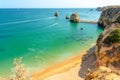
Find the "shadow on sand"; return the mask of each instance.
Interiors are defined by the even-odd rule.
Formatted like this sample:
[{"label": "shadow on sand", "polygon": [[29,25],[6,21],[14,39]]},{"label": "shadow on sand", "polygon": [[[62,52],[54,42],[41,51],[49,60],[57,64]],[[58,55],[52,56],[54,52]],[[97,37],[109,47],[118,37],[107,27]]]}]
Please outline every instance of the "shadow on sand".
[{"label": "shadow on sand", "polygon": [[95,66],[94,64],[96,60],[95,51],[95,47],[94,47],[90,49],[89,49],[85,55],[83,55],[82,62],[80,66],[80,71],[79,69],[78,75],[79,77],[84,78],[86,73],[88,72],[88,69],[92,69],[96,67]]}]

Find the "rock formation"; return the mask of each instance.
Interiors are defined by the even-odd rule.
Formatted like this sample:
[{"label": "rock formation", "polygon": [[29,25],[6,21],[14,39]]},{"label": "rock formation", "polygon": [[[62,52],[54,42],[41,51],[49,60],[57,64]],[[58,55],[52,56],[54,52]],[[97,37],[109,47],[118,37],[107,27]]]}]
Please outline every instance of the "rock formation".
[{"label": "rock formation", "polygon": [[70,18],[67,14],[66,17],[66,19],[69,19]]},{"label": "rock formation", "polygon": [[80,18],[78,13],[76,12],[77,13],[73,13],[70,17],[70,21],[72,22],[76,22],[76,23],[80,22]]},{"label": "rock formation", "polygon": [[97,41],[96,48],[96,54],[98,61],[100,61],[102,64],[101,65],[107,66],[113,62],[115,62],[120,60],[120,24],[118,23],[112,23],[109,27],[108,25],[108,29],[107,27],[99,37]]},{"label": "rock formation", "polygon": [[113,7],[109,6],[107,7],[105,7],[99,19],[98,24],[99,26],[103,26],[106,27],[112,23],[117,21],[120,22],[120,6]]},{"label": "rock formation", "polygon": [[83,30],[83,28],[80,28],[80,30]]},{"label": "rock formation", "polygon": [[97,41],[95,52],[97,59],[95,63],[96,65],[96,69],[95,69],[91,71],[87,74],[86,73],[86,77],[85,80],[120,80],[120,7],[116,6],[118,7],[112,7],[108,8],[107,6],[106,10],[103,11],[99,20],[99,23],[97,24],[104,26],[105,28],[103,32],[99,37]]},{"label": "rock formation", "polygon": [[101,7],[97,7],[96,10],[98,11],[102,11],[104,9]]},{"label": "rock formation", "polygon": [[58,17],[59,16],[59,12],[58,11],[54,13],[54,16]]},{"label": "rock formation", "polygon": [[112,69],[102,66],[100,66],[100,67],[94,70],[87,74],[86,73],[86,77],[85,80],[120,80],[120,76],[118,75],[119,73],[115,71],[112,70]]}]

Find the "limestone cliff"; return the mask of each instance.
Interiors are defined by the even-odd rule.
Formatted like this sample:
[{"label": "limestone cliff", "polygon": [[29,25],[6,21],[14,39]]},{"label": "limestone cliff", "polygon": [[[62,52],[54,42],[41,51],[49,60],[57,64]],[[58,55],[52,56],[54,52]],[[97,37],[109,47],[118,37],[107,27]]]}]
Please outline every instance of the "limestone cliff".
[{"label": "limestone cliff", "polygon": [[97,7],[96,10],[98,11],[102,11],[103,9],[103,7]]},{"label": "limestone cliff", "polygon": [[109,28],[105,29],[101,35],[99,37],[97,41],[96,48],[96,55],[98,59],[98,60],[102,60],[102,62],[103,62],[107,65],[106,63],[112,62],[117,60],[114,60],[118,57],[120,60],[120,24],[118,23],[114,23],[110,25]]},{"label": "limestone cliff", "polygon": [[120,23],[113,23],[109,26],[107,27],[109,28],[105,28],[105,30],[101,34],[98,39],[97,42],[95,52],[97,59],[95,62],[96,68],[97,69],[91,70],[87,75],[86,73],[86,77],[85,80],[120,80]]},{"label": "limestone cliff", "polygon": [[120,23],[120,6],[112,6],[114,7],[109,6],[107,7],[105,7],[101,14],[100,19],[99,17],[98,25],[101,26],[107,27],[107,26],[112,24],[112,23],[117,21],[118,22]]},{"label": "limestone cliff", "polygon": [[99,66],[101,67],[95,69],[87,74],[86,73],[86,77],[85,80],[120,80],[120,73],[118,71],[114,71],[111,69],[103,66]]},{"label": "limestone cliff", "polygon": [[103,32],[99,37],[97,41],[96,46],[95,52],[97,59],[95,63],[96,65],[96,69],[95,69],[91,71],[87,74],[86,73],[86,77],[85,80],[120,80],[120,7],[112,7],[108,8],[105,8],[107,9],[103,11],[99,20],[99,23],[97,24],[104,26],[105,28]]},{"label": "limestone cliff", "polygon": [[106,65],[107,67],[109,63],[115,62],[120,60],[120,6],[114,7],[114,6],[112,7],[107,7],[106,10],[103,11],[100,17],[99,22],[99,23],[97,24],[102,25],[106,28],[105,29],[101,34],[98,39],[97,41],[96,48],[96,55],[99,62],[100,60],[101,64],[102,65]]}]

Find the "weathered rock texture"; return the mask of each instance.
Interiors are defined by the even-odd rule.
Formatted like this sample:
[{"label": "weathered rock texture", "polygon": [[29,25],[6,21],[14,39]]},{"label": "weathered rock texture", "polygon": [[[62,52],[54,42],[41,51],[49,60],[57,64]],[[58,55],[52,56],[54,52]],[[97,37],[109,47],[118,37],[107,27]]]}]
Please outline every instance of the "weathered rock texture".
[{"label": "weathered rock texture", "polygon": [[70,21],[73,22],[80,22],[80,18],[78,13],[76,12],[77,13],[73,13],[70,17]]},{"label": "weathered rock texture", "polygon": [[120,24],[120,6],[113,6],[115,7],[107,6],[109,7],[105,7],[104,10],[103,10],[98,22],[98,25],[106,27],[109,25],[110,25],[114,22],[119,22]]},{"label": "weathered rock texture", "polygon": [[[97,41],[95,52],[97,59],[95,65],[96,63],[96,69],[95,69],[91,71],[87,74],[86,73],[86,77],[85,80],[120,80],[120,7],[111,7],[109,8],[105,8],[107,9],[103,11],[99,20],[99,23],[97,24],[104,26],[105,28],[103,32],[99,37]],[[102,68],[100,67],[103,66]]]},{"label": "weathered rock texture", "polygon": [[112,70],[112,69],[102,66],[100,66],[100,67],[94,70],[87,74],[86,73],[86,77],[85,80],[120,80],[120,75],[119,77],[120,73]]},{"label": "weathered rock texture", "polygon": [[99,61],[97,62],[101,61],[99,62],[103,64],[101,65],[106,65],[107,67],[109,63],[115,62],[120,60],[120,6],[116,6],[110,7],[112,6],[108,7],[102,12],[102,13],[99,20],[98,24],[104,26],[105,28],[105,30],[101,34],[98,39],[97,41],[96,48],[96,55]]},{"label": "weathered rock texture", "polygon": [[111,26],[110,26],[103,31],[103,32],[99,37],[97,41],[96,48],[96,52],[97,60],[101,62],[100,66],[101,65],[103,65],[108,66],[110,63],[115,62],[119,60],[120,60],[120,24],[118,23],[112,23]]},{"label": "weathered rock texture", "polygon": [[102,11],[103,9],[103,7],[97,7],[96,10],[98,11]]}]

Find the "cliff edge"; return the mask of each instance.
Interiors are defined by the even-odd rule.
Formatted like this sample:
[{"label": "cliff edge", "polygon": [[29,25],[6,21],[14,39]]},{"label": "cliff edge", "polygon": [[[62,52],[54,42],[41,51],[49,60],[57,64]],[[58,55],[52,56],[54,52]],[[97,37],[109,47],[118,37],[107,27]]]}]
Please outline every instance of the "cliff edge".
[{"label": "cliff edge", "polygon": [[86,75],[85,80],[120,80],[120,6],[114,7],[115,6],[111,7],[108,7],[104,10],[102,12],[98,22],[98,25],[101,26],[105,27],[104,31],[102,32],[97,41],[95,50],[95,54],[97,58],[96,63],[95,61],[96,68],[92,70],[87,74]]},{"label": "cliff edge", "polygon": [[101,14],[100,19],[99,17],[98,25],[101,26],[107,27],[107,26],[112,24],[112,23],[116,22],[116,21],[120,23],[120,6],[107,6],[109,7],[105,7]]}]

